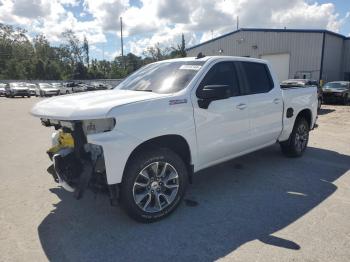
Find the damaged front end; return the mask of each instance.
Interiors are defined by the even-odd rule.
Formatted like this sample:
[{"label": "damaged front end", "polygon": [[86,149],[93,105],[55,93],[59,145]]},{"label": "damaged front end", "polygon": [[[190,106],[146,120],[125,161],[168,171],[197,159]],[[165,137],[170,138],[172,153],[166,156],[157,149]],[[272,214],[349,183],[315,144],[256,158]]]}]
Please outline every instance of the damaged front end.
[{"label": "damaged front end", "polygon": [[48,127],[53,126],[56,131],[52,136],[53,146],[47,152],[53,164],[48,170],[56,182],[69,192],[73,192],[76,199],[80,199],[83,195],[86,188],[90,188],[95,192],[109,192],[113,204],[117,195],[116,187],[107,185],[105,162],[104,161],[103,148],[98,145],[91,144],[87,142],[87,135],[102,132],[107,132],[112,130],[115,125],[115,119],[104,119],[77,121],[63,121],[47,119],[41,119],[43,125]]}]

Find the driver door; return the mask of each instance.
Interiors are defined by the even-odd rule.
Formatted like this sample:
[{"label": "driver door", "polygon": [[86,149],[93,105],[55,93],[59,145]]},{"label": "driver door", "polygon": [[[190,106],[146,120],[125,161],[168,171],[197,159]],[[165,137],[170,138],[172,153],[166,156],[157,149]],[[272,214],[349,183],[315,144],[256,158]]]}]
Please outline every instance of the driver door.
[{"label": "driver door", "polygon": [[[215,63],[209,70],[197,88],[196,92],[192,95],[192,99],[194,110],[194,116],[196,127],[197,140],[198,164],[199,170],[211,165],[231,158],[247,150],[247,142],[250,138],[248,106],[248,101],[245,97],[240,95],[241,93],[235,62],[228,61]],[[207,109],[200,108],[198,104],[198,98],[195,94],[207,85],[228,85],[232,87],[232,96],[226,99],[212,101],[209,105]]]}]

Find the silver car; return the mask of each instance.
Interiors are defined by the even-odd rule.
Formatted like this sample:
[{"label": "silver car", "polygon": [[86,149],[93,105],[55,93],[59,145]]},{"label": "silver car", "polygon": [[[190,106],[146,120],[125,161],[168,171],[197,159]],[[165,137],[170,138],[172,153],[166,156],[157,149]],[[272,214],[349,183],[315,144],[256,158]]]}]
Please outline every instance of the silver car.
[{"label": "silver car", "polygon": [[26,83],[26,85],[29,89],[29,92],[31,96],[36,96],[37,91],[36,93],[36,91],[38,88],[36,84],[30,83]]},{"label": "silver car", "polygon": [[36,91],[36,95],[39,96],[43,97],[46,96],[50,96],[59,95],[60,91],[59,88],[55,87],[48,83],[39,83],[38,85],[38,89]]},{"label": "silver car", "polygon": [[6,84],[2,83],[0,83],[0,96],[5,96],[5,88]]},{"label": "silver car", "polygon": [[59,89],[60,91],[59,95],[60,94],[69,94],[73,93],[72,87],[66,87],[68,86],[62,83],[51,83],[52,86]]},{"label": "silver car", "polygon": [[10,97],[12,98],[16,96],[20,96],[25,97],[26,95],[29,99],[30,95],[29,88],[27,87],[25,83],[15,82],[13,83],[7,84],[5,87],[5,95],[6,97]]}]

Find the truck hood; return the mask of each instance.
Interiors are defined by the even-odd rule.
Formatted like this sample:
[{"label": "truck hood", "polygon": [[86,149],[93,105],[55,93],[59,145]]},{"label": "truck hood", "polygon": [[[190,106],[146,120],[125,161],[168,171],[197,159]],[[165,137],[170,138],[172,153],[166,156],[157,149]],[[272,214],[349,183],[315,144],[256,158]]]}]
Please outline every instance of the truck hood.
[{"label": "truck hood", "polygon": [[96,119],[106,117],[109,111],[115,107],[127,104],[163,97],[168,96],[168,95],[154,93],[141,91],[117,90],[107,90],[103,91],[97,91],[80,94],[67,95],[46,99],[36,104],[31,110],[31,114],[37,117],[60,120],[73,120]]}]

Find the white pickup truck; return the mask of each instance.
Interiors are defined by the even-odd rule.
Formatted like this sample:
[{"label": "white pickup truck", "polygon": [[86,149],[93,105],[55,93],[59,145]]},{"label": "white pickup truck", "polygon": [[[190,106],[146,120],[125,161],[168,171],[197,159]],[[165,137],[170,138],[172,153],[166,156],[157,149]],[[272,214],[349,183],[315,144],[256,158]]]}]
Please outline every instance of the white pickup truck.
[{"label": "white pickup truck", "polygon": [[56,130],[52,136],[53,146],[48,152],[54,167],[52,174],[55,180],[68,190],[74,192],[75,198],[80,198],[85,188],[107,190],[113,204],[117,199],[131,217],[142,222],[152,222],[164,217],[176,208],[185,194],[187,184],[192,181],[192,175],[199,170],[271,145],[278,142],[286,155],[293,157],[301,156],[307,146],[310,130],[314,128],[317,117],[317,87],[312,87],[281,89],[275,76],[267,62],[259,59],[220,56],[216,57],[186,58],[167,60],[146,65],[127,78],[112,90],[101,91],[70,95],[43,100],[35,105],[30,113],[40,118],[44,126],[53,126]]}]

